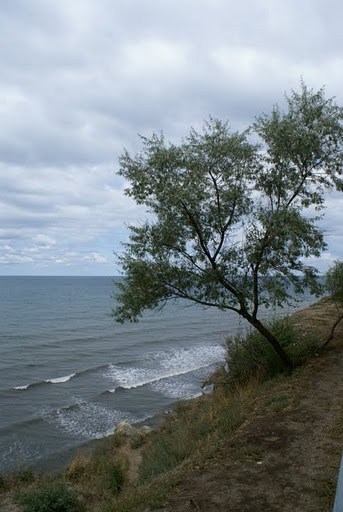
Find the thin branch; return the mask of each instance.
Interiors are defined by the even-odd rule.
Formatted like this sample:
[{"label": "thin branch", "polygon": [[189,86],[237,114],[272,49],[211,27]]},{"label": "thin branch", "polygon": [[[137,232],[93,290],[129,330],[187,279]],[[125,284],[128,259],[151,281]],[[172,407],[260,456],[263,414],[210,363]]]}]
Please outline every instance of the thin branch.
[{"label": "thin branch", "polygon": [[165,244],[163,246],[178,253],[185,257],[196,269],[203,273],[207,272],[205,271],[207,270],[203,268],[197,264],[192,256],[188,253],[180,248],[171,245]]},{"label": "thin branch", "polygon": [[165,280],[161,280],[163,284],[171,289],[175,295],[175,297],[186,299],[201,305],[208,307],[215,307],[218,309],[230,310],[240,314],[240,310],[232,306],[221,304],[221,305],[215,302],[212,302],[197,298],[197,297],[190,295],[175,285]]},{"label": "thin branch", "polygon": [[223,278],[218,270],[217,265],[215,259],[211,254],[204,240],[200,229],[193,215],[189,210],[186,204],[182,200],[181,203],[182,206],[188,216],[190,221],[196,232],[202,249],[204,253],[211,265],[219,281],[222,285],[227,290],[238,299],[242,308],[244,305],[244,296],[224,279]]},{"label": "thin branch", "polygon": [[237,203],[237,201],[234,201],[230,214],[223,228],[222,227],[221,237],[220,241],[216,250],[213,257],[215,261],[222,248],[224,243],[225,239],[226,232],[228,228],[232,223],[233,218],[235,211]]},{"label": "thin branch", "polygon": [[[318,164],[314,164],[308,169],[302,173],[302,178],[299,184],[296,188],[289,200],[287,201],[286,206],[288,208],[294,200],[300,193],[302,187],[306,180],[311,174],[313,172],[314,168],[320,166],[323,161],[323,158],[322,160],[317,163]],[[298,167],[305,167],[305,164],[299,165],[298,163]]]},{"label": "thin branch", "polygon": [[212,180],[214,186],[216,198],[217,207],[218,213],[218,218],[219,218],[221,233],[223,230],[221,221],[222,219],[222,214],[221,207],[220,196],[218,186],[216,179],[212,173],[211,169],[210,171],[209,169],[209,174]]},{"label": "thin branch", "polygon": [[212,257],[210,252],[204,239],[199,226],[191,211],[188,208],[186,204],[182,201],[181,200],[181,205],[184,210],[186,213],[191,223],[191,224],[195,230],[198,237],[199,242],[204,253],[210,261],[212,261]]}]

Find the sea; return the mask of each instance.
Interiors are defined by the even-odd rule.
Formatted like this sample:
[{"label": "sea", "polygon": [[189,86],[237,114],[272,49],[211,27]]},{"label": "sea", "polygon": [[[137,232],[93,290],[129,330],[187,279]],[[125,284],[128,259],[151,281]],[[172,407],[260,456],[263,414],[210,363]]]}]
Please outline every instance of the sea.
[{"label": "sea", "polygon": [[[225,341],[227,337],[245,333],[248,327],[236,314],[198,306],[183,302],[168,303],[162,310],[146,313],[138,323],[117,324],[110,315],[115,303],[115,283],[121,278],[101,277],[18,277],[0,276],[0,473],[32,466],[45,469],[60,466],[79,448],[87,445],[90,441],[111,435],[117,423],[125,420],[133,424],[151,423],[163,413],[168,413],[177,401],[197,397],[204,392],[203,384],[207,377],[225,361]],[[306,296],[301,304],[302,308],[314,301],[314,297]],[[275,311],[268,313],[279,316],[289,311]]]}]

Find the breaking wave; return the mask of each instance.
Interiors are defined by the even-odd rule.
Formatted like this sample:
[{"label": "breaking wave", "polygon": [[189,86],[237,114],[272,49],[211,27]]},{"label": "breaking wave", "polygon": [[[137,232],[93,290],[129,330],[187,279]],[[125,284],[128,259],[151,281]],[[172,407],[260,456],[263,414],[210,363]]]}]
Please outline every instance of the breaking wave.
[{"label": "breaking wave", "polygon": [[182,376],[198,370],[207,368],[224,361],[225,353],[225,349],[219,345],[206,345],[208,346],[175,349],[167,351],[162,351],[146,355],[142,362],[141,366],[134,366],[128,367],[117,365],[110,365],[105,374],[105,376],[116,384],[115,388],[107,391],[114,392],[123,389],[132,389],[159,382],[162,380]]}]

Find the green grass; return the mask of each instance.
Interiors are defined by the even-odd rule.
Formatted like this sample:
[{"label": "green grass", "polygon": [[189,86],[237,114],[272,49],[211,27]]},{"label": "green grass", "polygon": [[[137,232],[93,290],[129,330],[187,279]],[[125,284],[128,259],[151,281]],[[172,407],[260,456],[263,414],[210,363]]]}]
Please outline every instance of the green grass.
[{"label": "green grass", "polygon": [[150,444],[143,448],[143,459],[140,472],[140,481],[145,483],[150,481],[157,476],[178,468],[186,461],[205,453],[209,455],[218,449],[218,437],[228,436],[234,432],[243,421],[247,411],[247,405],[248,399],[246,395],[236,396],[224,389],[219,390],[212,396],[207,396],[179,405],[175,412],[175,416],[169,419],[155,434]]},{"label": "green grass", "polygon": [[180,481],[180,476],[178,471],[171,471],[166,474],[153,479],[149,484],[137,485],[129,490],[131,491],[115,497],[111,498],[104,501],[100,507],[98,512],[139,512],[146,511],[148,506],[150,511],[151,510],[157,509],[163,506],[166,500],[167,496]]},{"label": "green grass", "polygon": [[289,406],[290,402],[288,393],[278,393],[269,397],[265,400],[264,405],[267,409],[271,409],[275,412],[279,412]]},{"label": "green grass", "polygon": [[125,484],[127,469],[127,462],[124,454],[121,450],[115,437],[103,443],[90,454],[84,454],[80,452],[71,462],[66,469],[65,473],[65,477],[67,481],[80,488],[86,488],[86,492],[99,496],[116,495],[121,492]]}]

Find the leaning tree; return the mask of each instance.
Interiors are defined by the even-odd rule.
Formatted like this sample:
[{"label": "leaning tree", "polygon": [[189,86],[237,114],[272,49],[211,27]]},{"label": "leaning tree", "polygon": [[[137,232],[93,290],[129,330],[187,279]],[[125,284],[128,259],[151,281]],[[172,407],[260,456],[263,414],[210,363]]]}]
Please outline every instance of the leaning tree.
[{"label": "leaning tree", "polygon": [[343,110],[331,99],[326,99],[323,88],[315,93],[302,84],[300,92],[292,92],[286,99],[288,108],[284,113],[277,105],[269,115],[261,115],[249,130],[242,133],[232,132],[227,123],[212,118],[204,124],[202,131],[192,130],[179,145],[167,143],[162,135],[154,135],[150,138],[142,137],[142,151],[132,157],[127,151],[121,156],[119,174],[129,182],[126,193],[147,208],[147,220],[130,227],[130,239],[119,259],[125,275],[117,297],[118,304],[113,313],[117,321],[136,320],[144,310],[155,308],[174,298],[186,299],[202,305],[236,312],[258,330],[273,347],[286,367],[292,367],[292,361],[260,316],[261,306],[282,305],[290,301],[294,292],[302,292],[307,287],[313,292],[318,290],[316,269],[305,263],[308,258],[318,257],[325,246],[323,234],[317,223],[323,209],[326,190],[335,187],[342,190],[342,172]]},{"label": "leaning tree", "polygon": [[333,324],[327,337],[322,344],[322,348],[323,347],[327,346],[334,337],[335,330],[343,319],[343,261],[336,260],[329,269],[325,277],[325,288],[328,293],[330,298],[334,304],[336,308],[337,314],[336,318]]}]

